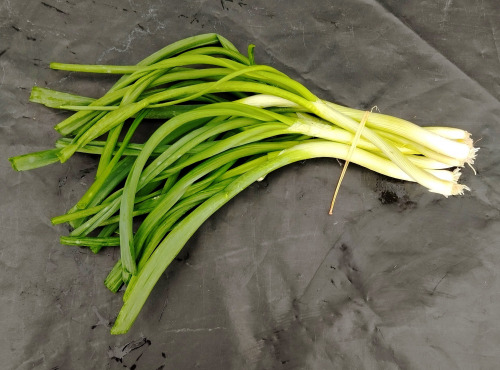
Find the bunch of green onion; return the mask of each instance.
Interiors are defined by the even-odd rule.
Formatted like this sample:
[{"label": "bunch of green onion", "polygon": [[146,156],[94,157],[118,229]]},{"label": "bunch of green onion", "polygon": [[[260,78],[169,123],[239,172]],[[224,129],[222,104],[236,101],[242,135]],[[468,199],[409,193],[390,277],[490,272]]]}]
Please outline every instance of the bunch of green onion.
[{"label": "bunch of green onion", "polygon": [[[124,304],[111,330],[112,334],[122,334],[129,330],[157,281],[188,240],[204,221],[237,194],[272,171],[294,162],[317,157],[341,158],[393,178],[417,182],[432,191],[446,196],[460,194],[469,188],[458,183],[459,168],[473,163],[476,151],[468,132],[459,129],[444,127],[422,127],[395,117],[348,108],[320,99],[298,82],[269,66],[254,64],[253,45],[248,48],[248,56],[241,54],[227,39],[215,34],[203,34],[176,42],[160,50],[133,66],[51,64],[51,68],[68,71],[116,74],[122,75],[106,94],[96,99],[35,87],[29,100],[54,108],[70,110],[76,113],[54,126],[61,136],[52,149],[9,158],[13,167],[20,171],[66,161],[76,152],[96,154],[99,160],[95,181],[79,201],[66,214],[52,218],[53,225],[68,222],[72,227],[71,235],[61,237],[61,244],[86,246],[96,253],[103,247],[120,246],[121,257],[105,280],[105,285],[115,293],[125,283]],[[165,122],[143,143],[133,142],[134,133],[149,119],[161,119]]]}]

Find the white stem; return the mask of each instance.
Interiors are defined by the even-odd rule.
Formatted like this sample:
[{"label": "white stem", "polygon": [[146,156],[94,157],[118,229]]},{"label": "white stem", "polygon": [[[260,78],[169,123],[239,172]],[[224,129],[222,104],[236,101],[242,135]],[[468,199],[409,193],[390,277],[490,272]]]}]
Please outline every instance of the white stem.
[{"label": "white stem", "polygon": [[[375,113],[371,113],[366,123],[367,127],[375,128],[379,130],[410,138],[419,145],[446,156],[458,159],[459,163],[467,163],[472,164],[474,160],[476,151],[472,146],[471,141],[466,140],[471,137],[468,132],[457,128],[439,127],[421,127],[405,120],[387,115]],[[263,108],[272,107],[298,107],[300,106],[286,99],[270,95],[258,94],[239,100],[239,102],[250,105]],[[364,112],[360,110],[350,108],[324,101],[328,105],[345,115],[358,121],[360,120]],[[465,142],[455,141],[456,140],[465,140]]]},{"label": "white stem", "polygon": [[[351,158],[351,162],[359,165],[384,175],[398,179],[409,181],[415,181],[410,177],[396,165],[392,162],[375,154],[356,147]],[[345,144],[319,140],[303,144],[299,144],[292,149],[295,150],[305,150],[310,158],[317,157],[328,157],[333,158],[346,159],[349,151],[350,146]],[[440,181],[449,183],[449,193],[444,195],[452,195],[463,194],[463,190],[470,190],[465,186],[456,183],[461,173],[457,170],[453,171],[443,170],[422,170],[433,176],[440,178]],[[428,189],[432,192],[436,192],[432,189]]]},{"label": "white stem", "polygon": [[422,127],[428,131],[430,131],[448,139],[455,140],[464,140],[470,138],[470,133],[464,130],[456,128],[451,127],[431,126]]},{"label": "white stem", "polygon": [[[466,145],[446,138],[431,131],[425,129],[406,120],[391,116],[372,112],[366,125],[370,127],[405,137],[410,137],[413,141],[425,146],[439,153],[461,160],[465,162],[470,156],[470,148]],[[324,102],[329,106],[343,114],[356,120],[360,120],[364,112],[329,102]]]},{"label": "white stem", "polygon": [[299,105],[286,99],[272,95],[262,94],[258,94],[237,100],[237,102],[261,108],[276,107],[293,107],[297,108],[300,107]]},{"label": "white stem", "polygon": [[[453,183],[446,181],[440,179],[426,171],[418,167],[406,158],[396,147],[368,128],[366,126],[362,133],[362,136],[378,147],[384,154],[388,158],[413,179],[420,184],[428,188],[430,191],[442,194],[446,196],[454,194],[457,190],[453,188]],[[360,124],[336,110],[329,104],[318,99],[317,101],[312,103],[319,116],[349,131],[355,132]]]}]

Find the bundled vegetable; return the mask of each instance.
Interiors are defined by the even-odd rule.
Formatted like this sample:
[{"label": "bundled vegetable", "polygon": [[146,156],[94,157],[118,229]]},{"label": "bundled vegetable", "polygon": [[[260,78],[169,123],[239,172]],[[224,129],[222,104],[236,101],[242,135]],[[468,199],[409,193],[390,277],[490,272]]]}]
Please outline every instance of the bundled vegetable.
[{"label": "bundled vegetable", "polygon": [[[473,163],[477,149],[473,147],[469,133],[459,129],[443,127],[420,127],[405,120],[381,114],[348,108],[320,99],[298,82],[269,66],[255,64],[252,44],[245,57],[227,39],[215,34],[205,34],[178,41],[153,54],[134,66],[51,64],[51,68],[69,71],[118,74],[123,75],[106,94],[97,99],[34,87],[30,100],[53,108],[71,110],[76,112],[54,127],[62,136],[52,149],[9,158],[13,167],[20,171],[66,161],[77,152],[99,155],[99,164],[94,182],[80,200],[66,214],[52,218],[53,224],[68,222],[73,228],[69,236],[61,236],[61,244],[86,246],[96,253],[103,247],[120,247],[121,257],[105,280],[105,285],[115,293],[125,283],[124,304],[111,331],[118,335],[128,331],[160,276],[202,223],[238,193],[276,169],[297,161],[320,157],[340,158],[393,178],[416,182],[443,196],[462,194],[467,187],[458,183],[461,166]],[[134,135],[149,118],[166,120],[144,143],[132,142]]]}]

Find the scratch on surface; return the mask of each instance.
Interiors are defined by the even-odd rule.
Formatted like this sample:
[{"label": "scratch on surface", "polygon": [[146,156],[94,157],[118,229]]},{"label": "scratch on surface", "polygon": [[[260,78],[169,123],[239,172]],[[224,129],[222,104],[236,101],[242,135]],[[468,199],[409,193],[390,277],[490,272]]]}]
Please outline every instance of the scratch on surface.
[{"label": "scratch on surface", "polygon": [[64,11],[52,5],[45,2],[41,2],[42,5],[46,7],[54,10],[59,13],[67,15],[69,14]]},{"label": "scratch on surface", "polygon": [[183,333],[210,332],[217,330],[227,330],[227,328],[225,327],[215,327],[211,328],[183,328],[166,330],[167,333]]},{"label": "scratch on surface", "polygon": [[[257,259],[254,253],[252,253],[252,257],[253,261],[252,268],[247,275],[247,279],[243,282],[242,287],[246,287],[253,277],[255,276],[258,293],[257,295],[260,301],[260,289],[259,274],[256,274],[261,265],[262,261],[264,261],[275,245],[282,242],[290,240],[305,238],[309,238],[310,236],[314,236],[317,234],[314,232],[308,232],[303,234],[295,235],[288,235],[284,237],[276,239],[261,242],[261,245],[266,248],[263,255]],[[232,254],[242,249],[225,254],[225,256]]]},{"label": "scratch on surface", "polygon": [[444,8],[444,12],[447,13],[449,9],[453,2],[453,0],[447,0],[447,1]]},{"label": "scratch on surface", "polygon": [[301,301],[304,296],[308,291],[310,287],[318,273],[321,269],[323,267],[324,263],[334,248],[334,246],[327,251],[326,252],[322,259],[318,264],[316,269],[312,275],[309,281],[303,290],[303,291],[302,295],[298,298],[298,301]]},{"label": "scratch on surface", "polygon": [[166,298],[163,305],[158,321],[161,321],[163,315],[168,303],[168,298]]},{"label": "scratch on surface", "polygon": [[46,86],[50,88],[52,86],[62,85],[66,80],[71,80],[73,77],[74,72],[70,72],[65,76],[63,77],[58,80],[53,82],[49,82]]},{"label": "scratch on surface", "polygon": [[111,327],[111,323],[101,315],[98,311],[96,306],[93,306],[92,308],[98,319],[98,320],[97,324],[91,326],[93,327],[90,328],[94,329],[98,326],[102,325],[103,326],[107,327]]},{"label": "scratch on surface", "polygon": [[350,34],[353,39],[355,39],[354,25],[352,24],[348,26],[348,29]]},{"label": "scratch on surface", "polygon": [[441,26],[444,26],[444,24],[447,20],[448,18],[448,13],[451,6],[453,2],[453,0],[447,0],[443,9],[443,17],[441,23],[442,23]]},{"label": "scratch on surface", "polygon": [[431,293],[431,295],[434,295],[438,286],[444,279],[448,274],[448,272],[446,272],[437,283],[434,287]]},{"label": "scratch on surface", "polygon": [[162,30],[168,27],[168,23],[166,22],[162,22],[162,21],[158,19],[158,15],[157,14],[158,8],[151,7],[146,15],[141,18],[145,19],[149,24],[149,20],[153,21],[157,24],[156,29],[151,33],[156,33],[157,31]]},{"label": "scratch on surface", "polygon": [[262,242],[262,245],[266,246],[269,245],[275,245],[275,244],[291,240],[307,238],[311,237],[316,235],[316,232],[305,232],[307,233],[302,233],[298,235],[288,235],[280,238]]},{"label": "scratch on surface", "polygon": [[496,34],[494,28],[494,26],[491,20],[491,16],[488,16],[488,20],[490,27],[493,40],[497,56],[497,59],[500,63],[500,52],[498,44],[496,38]]},{"label": "scratch on surface", "polygon": [[145,28],[142,27],[135,27],[129,34],[124,44],[125,44],[123,48],[116,47],[114,46],[106,50],[98,57],[97,61],[100,62],[110,53],[114,51],[121,53],[125,52],[129,50],[133,41],[137,38],[136,34],[142,35],[149,34],[150,32],[143,29]]},{"label": "scratch on surface", "polygon": [[303,23],[301,21],[302,33],[302,39],[304,48],[306,48],[305,35],[305,27]]},{"label": "scratch on surface", "polygon": [[2,70],[2,77],[0,81],[0,86],[2,86],[4,84],[6,72],[5,74],[5,68],[3,64],[1,64]]},{"label": "scratch on surface", "polygon": [[[13,12],[10,0],[5,0],[4,3],[6,9],[8,13],[8,17],[7,15],[6,19],[11,19],[13,15],[14,12]],[[0,7],[0,11],[1,10],[5,7]],[[2,13],[3,15],[3,12]]]}]

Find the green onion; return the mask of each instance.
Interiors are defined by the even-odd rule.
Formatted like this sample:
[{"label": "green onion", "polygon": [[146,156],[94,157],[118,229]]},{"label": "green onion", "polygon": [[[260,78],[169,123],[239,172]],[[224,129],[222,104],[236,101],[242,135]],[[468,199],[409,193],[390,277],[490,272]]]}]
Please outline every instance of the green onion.
[{"label": "green onion", "polygon": [[[53,69],[92,73],[122,74],[121,78],[101,97],[93,98],[37,87],[33,88],[29,100],[53,108],[75,112],[54,127],[63,136],[56,141],[55,148],[9,158],[13,168],[22,171],[69,160],[75,153],[85,153],[97,156],[99,160],[95,180],[79,201],[65,214],[51,218],[54,224],[68,222],[73,228],[69,236],[61,236],[61,244],[89,247],[94,254],[104,247],[119,247],[121,257],[105,279],[105,286],[116,293],[125,282],[124,304],[112,329],[113,334],[125,333],[130,328],[158,279],[191,236],[207,218],[249,185],[277,169],[297,161],[320,157],[344,159],[384,175],[421,184],[429,190],[446,196],[461,194],[469,188],[458,183],[461,166],[472,165],[477,151],[468,132],[456,128],[439,126],[421,127],[403,119],[346,107],[319,98],[304,86],[273,67],[255,64],[253,44],[248,47],[248,56],[241,54],[232,43],[218,34],[204,34],[184,39],[167,46],[134,65],[99,65],[51,63]],[[133,142],[136,133],[146,125],[149,119],[163,119],[162,123],[141,142]]]}]

